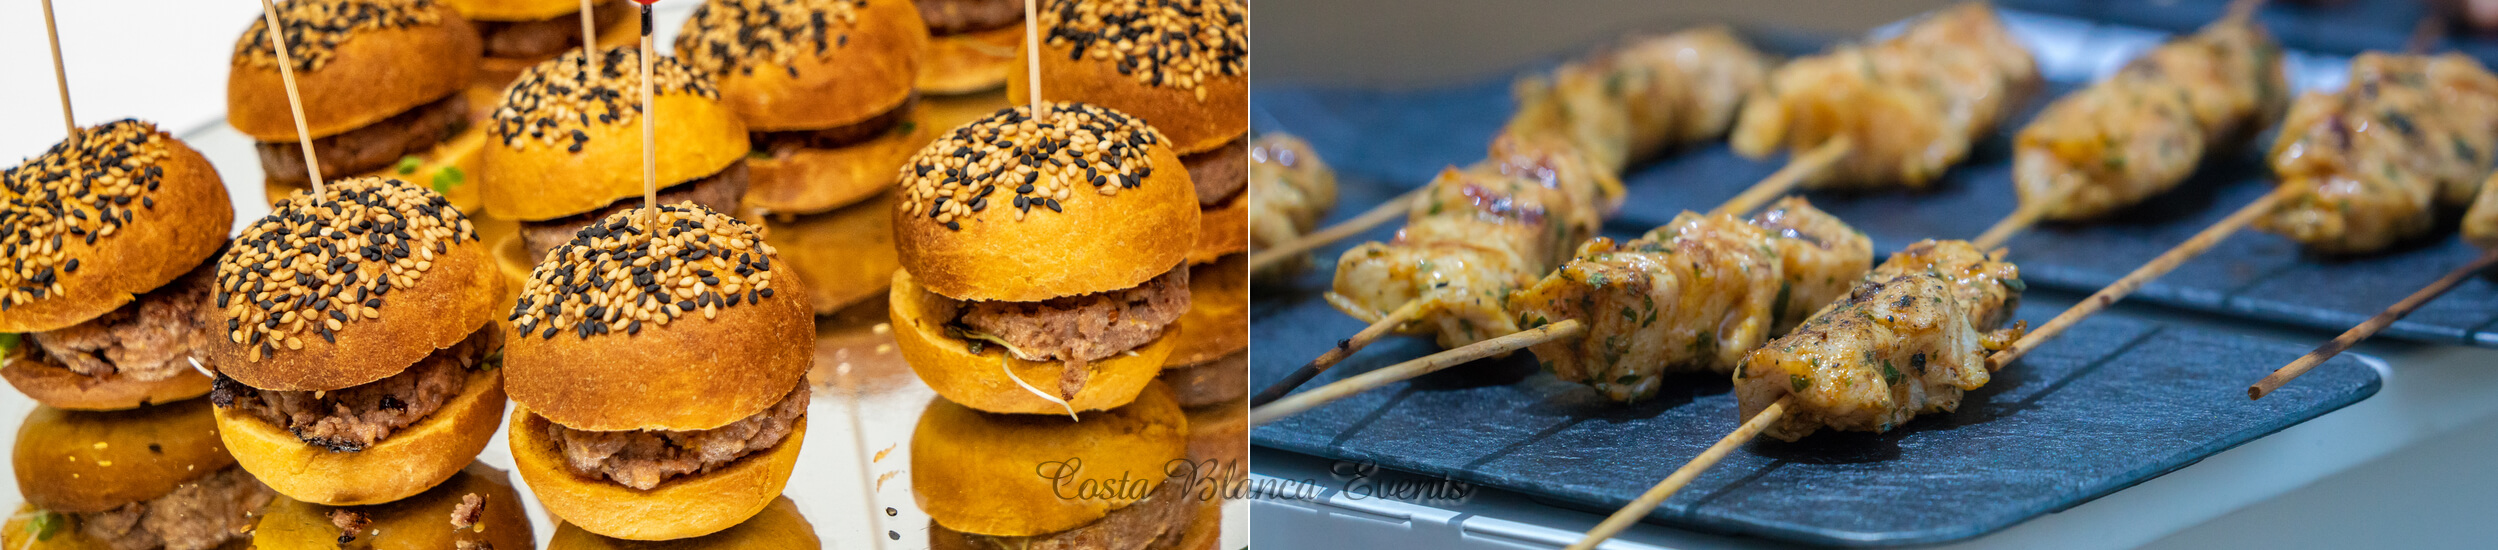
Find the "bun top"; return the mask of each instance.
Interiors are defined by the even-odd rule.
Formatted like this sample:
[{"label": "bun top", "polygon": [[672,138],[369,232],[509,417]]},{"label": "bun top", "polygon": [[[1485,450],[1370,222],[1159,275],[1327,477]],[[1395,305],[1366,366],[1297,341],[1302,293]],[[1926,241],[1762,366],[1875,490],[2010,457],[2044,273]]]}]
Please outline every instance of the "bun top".
[{"label": "bun top", "polygon": [[183,485],[236,464],[223,444],[205,399],[192,399],[172,403],[111,412],[65,411],[40,405],[23,420],[13,447],[12,464],[19,488],[28,503],[53,511],[73,513],[98,512],[164,496]]},{"label": "bun top", "polygon": [[803,287],[774,267],[785,265],[752,225],[690,202],[659,206],[658,233],[651,234],[650,209],[626,208],[584,228],[570,241],[549,252],[524,283],[510,321],[516,337],[507,346],[505,381],[510,398],[558,424],[583,430],[710,429],[756,414],[787,396],[803,379],[813,357],[814,316]]},{"label": "bun top", "polygon": [[[1207,151],[1245,134],[1247,127],[1248,41],[1245,21],[1246,3],[1241,0],[1046,0],[1040,12],[1044,53],[1040,56],[1044,98],[1070,99],[1116,108],[1147,120],[1173,140],[1172,147],[1182,155]],[[1010,72],[1013,101],[1027,101],[1027,71]]]},{"label": "bun top", "polygon": [[8,198],[0,203],[0,250],[7,251],[7,263],[0,265],[0,332],[30,332],[54,330],[90,320],[131,302],[135,296],[160,287],[205,261],[221,246],[232,223],[233,208],[220,178],[201,155],[149,123],[126,119],[91,127],[0,174]]},{"label": "bun top", "polygon": [[217,264],[214,299],[223,316],[224,338],[210,338],[209,353],[221,372],[255,388],[291,391],[331,390],[370,382],[398,373],[429,354],[462,341],[489,322],[503,282],[468,218],[432,189],[392,179],[365,177],[330,182],[322,195],[301,189],[276,205],[271,214],[247,227]]},{"label": "bun top", "polygon": [[[485,206],[498,215],[527,220],[544,220],[587,212],[643,193],[643,145],[640,110],[640,53],[636,47],[602,49],[594,63],[586,63],[579,48],[528,68],[507,88],[490,118],[482,178]],[[653,111],[657,113],[656,142],[663,144],[656,160],[658,186],[664,187],[710,176],[745,157],[750,150],[746,127],[720,101],[720,93],[712,79],[672,57],[653,59]]]},{"label": "bun top", "polygon": [[958,128],[920,150],[903,168],[893,224],[901,264],[933,292],[960,300],[1032,301],[1134,287],[1181,264],[1194,244],[1199,223],[1195,190],[1165,137],[1142,121],[1111,109],[1079,103],[1047,103],[1042,120],[1031,120],[1029,107],[1008,107]]},{"label": "bun top", "polygon": [[[431,0],[296,0],[277,4],[277,18],[282,22],[308,129],[315,138],[331,136],[371,124],[461,91],[470,81],[483,54],[483,44],[474,28],[450,9]],[[292,141],[298,137],[264,16],[256,18],[235,45],[228,85],[229,124],[259,141]]]},{"label": "bun top", "polygon": [[909,0],[715,0],[702,4],[684,26],[674,45],[676,53],[697,69],[718,78],[732,107],[756,130],[769,131],[827,129],[862,122],[901,106],[911,95],[930,36],[917,9]]},{"label": "bun top", "polygon": [[[578,13],[580,9],[580,0],[441,0],[465,17],[480,21],[514,22],[545,20]],[[602,4],[610,0],[598,0]]]}]

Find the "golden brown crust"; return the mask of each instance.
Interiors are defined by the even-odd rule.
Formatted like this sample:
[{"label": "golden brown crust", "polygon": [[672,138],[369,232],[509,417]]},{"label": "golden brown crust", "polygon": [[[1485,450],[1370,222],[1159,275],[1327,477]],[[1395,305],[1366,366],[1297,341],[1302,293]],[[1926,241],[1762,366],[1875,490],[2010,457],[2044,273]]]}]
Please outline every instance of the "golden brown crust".
[{"label": "golden brown crust", "polygon": [[1240,192],[1221,203],[1202,210],[1199,238],[1192,248],[1189,259],[1192,264],[1204,264],[1226,255],[1238,255],[1248,250],[1248,200],[1246,192]]},{"label": "golden brown crust", "polygon": [[[760,512],[736,526],[692,540],[681,541],[682,546],[712,550],[770,550],[824,547],[811,525],[800,513],[795,503],[784,496],[775,498]],[[547,548],[551,550],[605,550],[646,549],[645,545],[595,535],[559,519],[556,531]]]},{"label": "golden brown crust", "polygon": [[[723,64],[709,69],[719,82],[724,102],[757,131],[813,130],[833,128],[860,122],[901,106],[909,97],[930,37],[916,7],[909,0],[865,0],[865,6],[856,12],[856,20],[832,46],[818,52],[809,44],[795,44],[802,52],[784,64],[766,63],[748,70]],[[679,57],[690,59],[701,57],[688,49],[701,47],[693,37],[704,32],[701,13],[686,22],[675,48]],[[736,29],[715,29],[709,32],[737,33]],[[701,9],[725,9],[714,3]]]},{"label": "golden brown crust", "polygon": [[76,412],[38,406],[20,425],[11,460],[19,489],[29,503],[50,511],[78,513],[103,511],[165,495],[181,485],[234,465],[235,461],[218,438],[216,425],[205,400],[194,400],[166,405],[114,412]]},{"label": "golden brown crust", "polygon": [[470,20],[508,22],[544,20],[562,16],[579,14],[580,0],[442,0],[442,4],[447,5]]},{"label": "golden brown crust", "polygon": [[1180,320],[1191,329],[1178,342],[1165,364],[1175,366],[1191,365],[1213,360],[1247,348],[1248,342],[1248,277],[1246,255],[1230,254],[1213,263],[1190,267],[1190,308]]},{"label": "golden brown crust", "polygon": [[947,335],[945,324],[951,320],[939,317],[945,298],[926,292],[905,269],[894,272],[891,294],[893,333],[899,350],[918,377],[948,401],[990,413],[1064,415],[1069,407],[1079,412],[1111,409],[1128,404],[1153,381],[1179,338],[1185,333],[1183,320],[1166,326],[1163,336],[1124,354],[1087,364],[1090,374],[1084,385],[1064,406],[1041,398],[1005,376],[1003,371],[1011,367],[1015,378],[1042,388],[1059,379],[1066,366],[1062,363],[1025,361],[994,345],[980,354],[971,354],[966,341]]},{"label": "golden brown crust", "polygon": [[220,408],[213,411],[222,439],[245,469],[280,494],[300,501],[337,506],[383,503],[410,497],[443,482],[471,462],[486,445],[502,422],[505,399],[500,371],[479,370],[470,372],[461,391],[424,419],[391,434],[387,439],[356,452],[339,452],[304,442],[291,432],[250,414]]},{"label": "golden brown crust", "polygon": [[906,161],[933,138],[937,130],[924,123],[918,108],[912,107],[892,129],[870,140],[833,149],[799,148],[775,156],[749,158],[749,186],[742,204],[772,213],[812,214],[852,205],[895,187],[895,176]]},{"label": "golden brown crust", "polygon": [[[1202,102],[1191,90],[1150,85],[1117,71],[1118,60],[1087,57],[1070,61],[1071,47],[1044,43],[1041,64],[1043,94],[1052,101],[1078,101],[1113,108],[1144,119],[1170,139],[1178,154],[1192,154],[1209,150],[1244,136],[1247,130],[1248,78],[1240,75],[1231,76],[1209,75],[1203,83],[1206,93]],[[1028,70],[1009,70],[1008,93],[1010,101],[1020,104],[1028,101]],[[1023,46],[1019,44],[1016,59],[1023,59]]]},{"label": "golden brown crust", "polygon": [[[314,138],[328,137],[368,125],[461,91],[471,80],[483,52],[482,42],[472,25],[443,6],[433,7],[442,14],[441,24],[364,31],[337,45],[333,57],[318,70],[296,71],[295,79],[308,129]],[[228,87],[228,121],[241,133],[263,142],[295,141],[297,133],[279,67],[239,62],[230,64]]]},{"label": "golden brown crust", "polygon": [[[934,222],[923,212],[896,210],[894,231],[902,265],[933,292],[958,299],[1027,302],[1131,288],[1171,270],[1185,259],[1195,242],[1200,220],[1193,189],[1177,156],[1160,144],[1149,145],[1148,160],[1154,169],[1137,187],[1120,190],[1116,196],[1090,196],[1062,202],[1063,211],[1037,211],[1018,221],[1006,204],[991,204],[988,214],[961,221],[959,231]],[[1071,167],[1043,169],[1042,178],[1081,179],[1082,172]],[[1095,195],[1090,187],[1080,185],[1074,195]],[[1011,195],[1002,192],[991,197],[1001,203]]]},{"label": "golden brown crust", "polygon": [[[944,399],[933,400],[923,412],[911,441],[912,494],[918,506],[945,528],[973,534],[1014,537],[1039,535],[1069,530],[1100,519],[1149,493],[1125,490],[1129,482],[1161,486],[1170,463],[1185,457],[1188,421],[1166,390],[1157,386],[1143,391],[1134,403],[1073,421],[1060,416],[984,414]],[[1048,463],[1082,460],[1072,479],[1054,480],[1038,474]],[[1080,495],[1073,492],[1080,481],[1108,482],[1110,495]]]},{"label": "golden brown crust", "polygon": [[917,89],[924,94],[957,95],[999,89],[1005,85],[1010,73],[1022,67],[1016,60],[1015,53],[1024,40],[1022,25],[1012,25],[1000,28],[932,37],[916,82]]},{"label": "golden brown crust", "polygon": [[899,265],[891,234],[891,194],[879,194],[861,203],[829,212],[798,217],[786,222],[770,221],[767,241],[780,252],[781,261],[791,266],[807,290],[813,311],[818,315],[827,315],[854,304],[885,294]]},{"label": "golden brown crust", "polygon": [[435,351],[453,346],[500,317],[494,306],[503,294],[504,279],[483,243],[465,239],[435,257],[430,268],[412,286],[392,290],[377,318],[341,325],[334,344],[309,333],[298,336],[307,340],[300,350],[280,349],[267,357],[253,359],[254,346],[236,342],[230,335],[208,339],[208,359],[220,372],[254,388],[285,391],[328,391],[367,383],[397,374]]},{"label": "golden brown crust", "polygon": [[755,517],[781,494],[793,469],[806,432],[806,420],[802,417],[788,436],[770,449],[738,459],[727,466],[714,471],[672,479],[646,492],[611,483],[582,477],[567,471],[561,452],[548,437],[547,419],[524,407],[516,411],[509,439],[514,465],[549,514],[590,533],[629,540],[669,540],[689,538],[720,532]]},{"label": "golden brown crust", "polygon": [[[541,221],[588,212],[626,198],[639,197],[643,192],[641,116],[623,124],[593,124],[583,131],[589,139],[581,152],[571,152],[565,147],[532,142],[517,150],[491,142],[486,146],[482,182],[485,207],[498,216],[527,221]],[[656,162],[659,186],[663,188],[713,175],[749,154],[747,128],[733,113],[717,101],[687,94],[656,95],[653,109],[660,121],[654,134],[661,147]]]},{"label": "golden brown crust", "polygon": [[63,239],[64,257],[81,259],[84,268],[57,276],[62,292],[41,299],[11,304],[0,312],[0,332],[43,332],[75,325],[112,311],[209,260],[225,243],[235,213],[223,183],[205,157],[170,135],[159,132],[152,138],[163,142],[169,155],[153,165],[164,170],[158,190],[145,195],[156,204],[113,233],[88,245],[83,239]]},{"label": "golden brown crust", "polygon": [[652,323],[631,334],[619,330],[585,339],[565,330],[548,339],[541,334],[518,334],[506,348],[506,370],[513,400],[562,426],[591,431],[713,429],[753,415],[786,398],[789,389],[802,381],[813,360],[814,317],[804,285],[777,284],[776,296],[745,305],[720,309],[716,318],[684,317],[663,325]]},{"label": "golden brown crust", "polygon": [[0,376],[21,392],[38,402],[51,407],[87,411],[115,411],[184,401],[206,394],[213,386],[210,378],[195,371],[185,371],[163,380],[141,381],[116,374],[99,377],[80,374],[46,360],[37,360],[19,356],[0,367]]},{"label": "golden brown crust", "polygon": [[[392,502],[344,509],[355,511],[370,521],[365,530],[352,535],[353,547],[380,550],[444,550],[467,547],[459,543],[484,543],[495,549],[528,549],[534,547],[534,533],[524,506],[507,473],[479,462],[471,462],[446,481],[413,497]],[[343,532],[330,517],[331,511],[343,509],[279,497],[262,511],[252,533],[252,548],[267,550],[328,550],[340,548]],[[454,530],[448,520],[467,494],[482,498],[478,521],[469,529]]]}]

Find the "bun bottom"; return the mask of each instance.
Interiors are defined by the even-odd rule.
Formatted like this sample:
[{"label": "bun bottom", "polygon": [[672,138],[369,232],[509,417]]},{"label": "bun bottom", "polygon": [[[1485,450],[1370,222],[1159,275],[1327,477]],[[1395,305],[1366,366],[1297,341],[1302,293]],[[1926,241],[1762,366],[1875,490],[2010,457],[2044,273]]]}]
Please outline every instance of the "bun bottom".
[{"label": "bun bottom", "polygon": [[1090,374],[1084,386],[1062,406],[1021,387],[1016,380],[1041,388],[1054,387],[1065,367],[1064,363],[1026,361],[1012,356],[1000,346],[988,346],[982,353],[972,354],[967,341],[946,334],[947,319],[938,317],[947,298],[925,290],[907,270],[895,270],[890,295],[894,339],[908,364],[920,379],[948,401],[989,413],[1066,415],[1071,407],[1076,412],[1114,409],[1128,404],[1153,381],[1183,333],[1183,321],[1171,323],[1160,337],[1126,353],[1087,364]]},{"label": "bun bottom", "polygon": [[802,416],[790,433],[775,447],[737,459],[722,469],[671,479],[648,491],[573,474],[548,434],[551,422],[523,407],[516,409],[508,439],[515,466],[550,515],[589,533],[622,539],[649,541],[686,539],[722,532],[757,516],[781,494],[794,468],[808,423]]},{"label": "bun bottom", "polygon": [[99,377],[80,374],[52,362],[20,356],[8,358],[6,366],[0,366],[0,376],[21,392],[43,405],[68,410],[99,411],[130,410],[154,404],[172,403],[198,397],[211,391],[213,380],[194,370],[186,370],[169,378],[153,381],[141,381],[116,374]]},{"label": "bun bottom", "polygon": [[1236,192],[1224,202],[1201,209],[1199,236],[1189,255],[1191,265],[1211,263],[1227,255],[1244,253],[1248,248],[1248,192]]},{"label": "bun bottom", "polygon": [[861,202],[828,212],[793,217],[787,221],[767,220],[768,234],[765,240],[779,252],[779,260],[793,266],[802,284],[806,285],[813,312],[818,315],[827,315],[885,293],[900,265],[892,233],[892,192],[876,194]]},{"label": "bun bottom", "polygon": [[913,102],[906,102],[894,125],[871,138],[836,148],[799,148],[786,152],[745,159],[750,170],[749,186],[743,197],[743,205],[778,214],[814,214],[850,206],[892,190],[904,164],[943,130],[925,125],[923,111]]},{"label": "bun bottom", "polygon": [[280,494],[299,501],[335,506],[373,504],[400,500],[432,488],[456,474],[484,449],[501,423],[506,399],[499,370],[471,370],[460,392],[429,416],[358,452],[337,452],[305,443],[289,431],[260,418],[221,407],[213,409],[222,440],[242,467]]},{"label": "bun bottom", "polygon": [[922,93],[951,95],[974,93],[1004,88],[1011,72],[1018,69],[1016,50],[1023,40],[1023,25],[1019,23],[994,29],[931,37],[914,85]]},{"label": "bun bottom", "polygon": [[[770,550],[824,547],[810,523],[801,515],[794,502],[785,497],[775,497],[760,513],[733,527],[689,541],[683,546],[711,550]],[[605,537],[588,532],[575,525],[559,520],[554,535],[547,548],[551,550],[606,550],[647,549],[648,545]]]},{"label": "bun bottom", "polygon": [[[535,543],[533,529],[508,474],[479,462],[471,462],[455,475],[435,487],[410,498],[381,505],[356,509],[371,521],[367,530],[386,534],[386,539],[367,540],[365,533],[351,534],[360,542],[390,542],[389,548],[451,549],[464,547],[461,543],[485,543],[481,548],[529,549]],[[342,508],[312,504],[280,497],[262,510],[251,537],[256,547],[276,549],[341,548],[342,530],[328,517],[331,512]],[[484,505],[473,529],[444,529],[445,520],[468,494],[482,496]]]}]

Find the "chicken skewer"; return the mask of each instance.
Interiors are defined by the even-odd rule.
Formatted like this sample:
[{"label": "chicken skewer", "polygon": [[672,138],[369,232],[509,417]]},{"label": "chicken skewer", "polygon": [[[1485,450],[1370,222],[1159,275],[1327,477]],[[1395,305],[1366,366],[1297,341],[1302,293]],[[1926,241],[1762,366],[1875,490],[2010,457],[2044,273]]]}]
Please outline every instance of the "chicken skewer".
[{"label": "chicken skewer", "polygon": [[[1279,247],[1299,240],[1315,228],[1319,218],[1336,205],[1337,193],[1335,174],[1307,143],[1295,136],[1278,132],[1271,132],[1257,138],[1250,146],[1250,244],[1253,254],[1272,255],[1262,270],[1252,272],[1255,278],[1280,277],[1303,269],[1310,263],[1306,251],[1297,252]],[[1375,216],[1376,212],[1398,213],[1402,209],[1388,209],[1383,206],[1356,218]],[[1392,200],[1387,204],[1399,204],[1402,200]]]},{"label": "chicken skewer", "polygon": [[2201,162],[2247,145],[2286,109],[2288,99],[2279,46],[2251,16],[2262,0],[2237,0],[2228,15],[2193,34],[2169,42],[2132,61],[2116,75],[2055,101],[2017,135],[2014,175],[2021,206],[1973,241],[1983,250],[1998,246],[2038,221],[2077,221],[2100,217],[2166,193],[2187,179]]},{"label": "chicken skewer", "polygon": [[[1767,60],[1725,27],[1709,27],[1662,35],[1633,37],[1587,58],[1558,67],[1549,77],[1524,77],[1513,88],[1520,106],[1500,135],[1573,143],[1586,160],[1608,173],[1619,174],[1629,163],[1678,145],[1708,140],[1724,133],[1745,95],[1761,84]],[[1390,221],[1425,192],[1419,189],[1386,202],[1346,222],[1252,254],[1252,270],[1259,270]]]}]

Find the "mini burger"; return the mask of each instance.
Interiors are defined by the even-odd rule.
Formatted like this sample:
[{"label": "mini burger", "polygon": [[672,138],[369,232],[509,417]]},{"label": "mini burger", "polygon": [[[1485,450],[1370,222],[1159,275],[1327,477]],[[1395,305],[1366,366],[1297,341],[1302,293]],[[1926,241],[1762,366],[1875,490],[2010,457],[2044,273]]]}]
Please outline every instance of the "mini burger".
[{"label": "mini burger", "polygon": [[893,226],[902,269],[895,273],[890,298],[896,342],[916,374],[943,398],[970,408],[997,413],[1064,414],[1114,408],[1129,402],[1157,375],[1173,350],[1182,315],[1190,308],[1189,271],[1184,263],[1201,227],[1194,191],[1164,136],[1140,120],[1111,109],[1080,103],[1045,103],[1037,120],[1029,107],[1011,107],[958,128],[924,148],[902,170]]},{"label": "mini burger", "polygon": [[[813,548],[825,548],[809,522],[799,511],[795,503],[786,497],[777,497],[759,513],[736,526],[697,538],[672,541],[668,548],[682,550],[771,550]],[[552,550],[647,550],[651,545],[592,534],[572,524],[560,522],[547,549]]]},{"label": "mini burger", "polygon": [[916,88],[923,94],[956,95],[994,90],[1004,85],[1010,72],[1022,67],[1014,53],[1023,42],[1023,2],[1019,0],[920,0],[915,4],[932,37],[917,79]]},{"label": "mini burger", "polygon": [[805,435],[815,321],[803,286],[786,284],[784,265],[752,225],[690,202],[619,212],[594,222],[548,255],[532,272],[510,319],[516,332],[508,350],[507,379],[519,409],[508,433],[514,464],[549,513],[590,533],[631,540],[676,540],[719,532],[757,515],[783,491]]},{"label": "mini burger", "polygon": [[1244,396],[1247,392],[1248,292],[1247,257],[1241,254],[1229,254],[1212,263],[1190,267],[1190,307],[1181,320],[1189,329],[1178,338],[1160,378],[1171,387],[1182,406],[1194,408],[1225,402]]},{"label": "mini burger", "polygon": [[[480,38],[483,50],[476,82],[497,86],[507,83],[531,66],[583,47],[580,0],[440,0],[471,22]],[[630,0],[595,0],[591,15],[598,45],[609,47],[635,44],[638,35],[636,8]]]},{"label": "mini burger", "polygon": [[889,188],[897,167],[932,136],[917,120],[913,82],[929,37],[915,7],[907,0],[715,0],[698,7],[673,44],[680,59],[719,83],[720,97],[750,129],[752,182],[744,204],[776,214],[814,214],[861,202]]},{"label": "mini burger", "polygon": [[4,532],[10,550],[133,549],[198,550],[248,538],[253,517],[272,499],[272,492],[239,467],[220,440],[206,401],[192,400],[123,411],[93,412],[37,407],[19,428],[11,462],[26,505],[9,519]]},{"label": "mini burger", "polygon": [[224,332],[207,347],[220,373],[211,396],[222,437],[241,465],[280,493],[297,500],[335,506],[388,502],[414,495],[452,476],[480,452],[500,424],[505,398],[494,360],[502,336],[491,324],[502,281],[466,216],[428,188],[395,180],[358,177],[329,183],[321,194],[301,190],[280,203],[270,215],[249,225],[219,261],[213,282],[215,322]]},{"label": "mini burger", "polygon": [[535,547],[533,529],[519,496],[506,473],[474,461],[447,480],[419,494],[393,502],[358,506],[327,506],[280,497],[261,513],[250,536],[254,549],[314,549],[351,548],[370,550],[527,550]]},{"label": "mini burger", "polygon": [[234,213],[226,191],[210,163],[199,153],[147,122],[123,120],[86,128],[44,153],[0,174],[9,198],[0,205],[0,247],[9,262],[0,268],[0,332],[17,333],[0,374],[27,396],[52,407],[82,410],[117,410],[188,399],[208,392],[211,380],[192,365],[214,333],[196,313],[205,308],[211,259],[225,243]]},{"label": "mini burger", "polygon": [[[1045,98],[1095,104],[1139,117],[1168,137],[1194,184],[1204,226],[1188,258],[1195,264],[1247,249],[1247,145],[1247,49],[1244,0],[1042,0],[1038,25],[1042,32],[1040,62],[1041,89]],[[1028,99],[1028,71],[1010,71],[1009,99],[1020,104]]]},{"label": "mini burger", "polygon": [[[573,239],[578,230],[612,214],[641,204],[644,185],[642,123],[649,118],[640,116],[640,52],[634,48],[611,48],[590,59],[577,50],[531,67],[507,88],[489,123],[483,181],[485,206],[496,215],[521,220],[520,239],[532,266],[549,251]],[[734,211],[749,184],[745,125],[724,105],[712,79],[671,57],[653,60],[655,140],[663,146],[655,158],[660,201],[667,203],[690,200],[717,211]]]},{"label": "mini burger", "polygon": [[1149,386],[1129,403],[1076,421],[1058,416],[988,414],[938,398],[925,409],[910,440],[910,470],[913,500],[931,518],[930,543],[933,549],[1018,550],[1068,548],[1132,550],[1180,549],[1205,501],[1197,497],[1188,478],[1166,476],[1185,457],[1189,430],[1187,416],[1161,385]]},{"label": "mini burger", "polygon": [[[474,27],[447,7],[433,0],[291,0],[277,5],[302,105],[305,126],[314,139],[315,158],[325,179],[396,173],[403,167],[463,165],[476,154],[476,140],[456,140],[469,128],[469,108],[463,93],[479,64],[481,47]],[[269,39],[265,19],[257,17],[235,45],[228,81],[228,121],[235,129],[255,140],[271,198],[309,187],[310,180],[277,57]],[[464,179],[427,173],[424,178]]]}]

